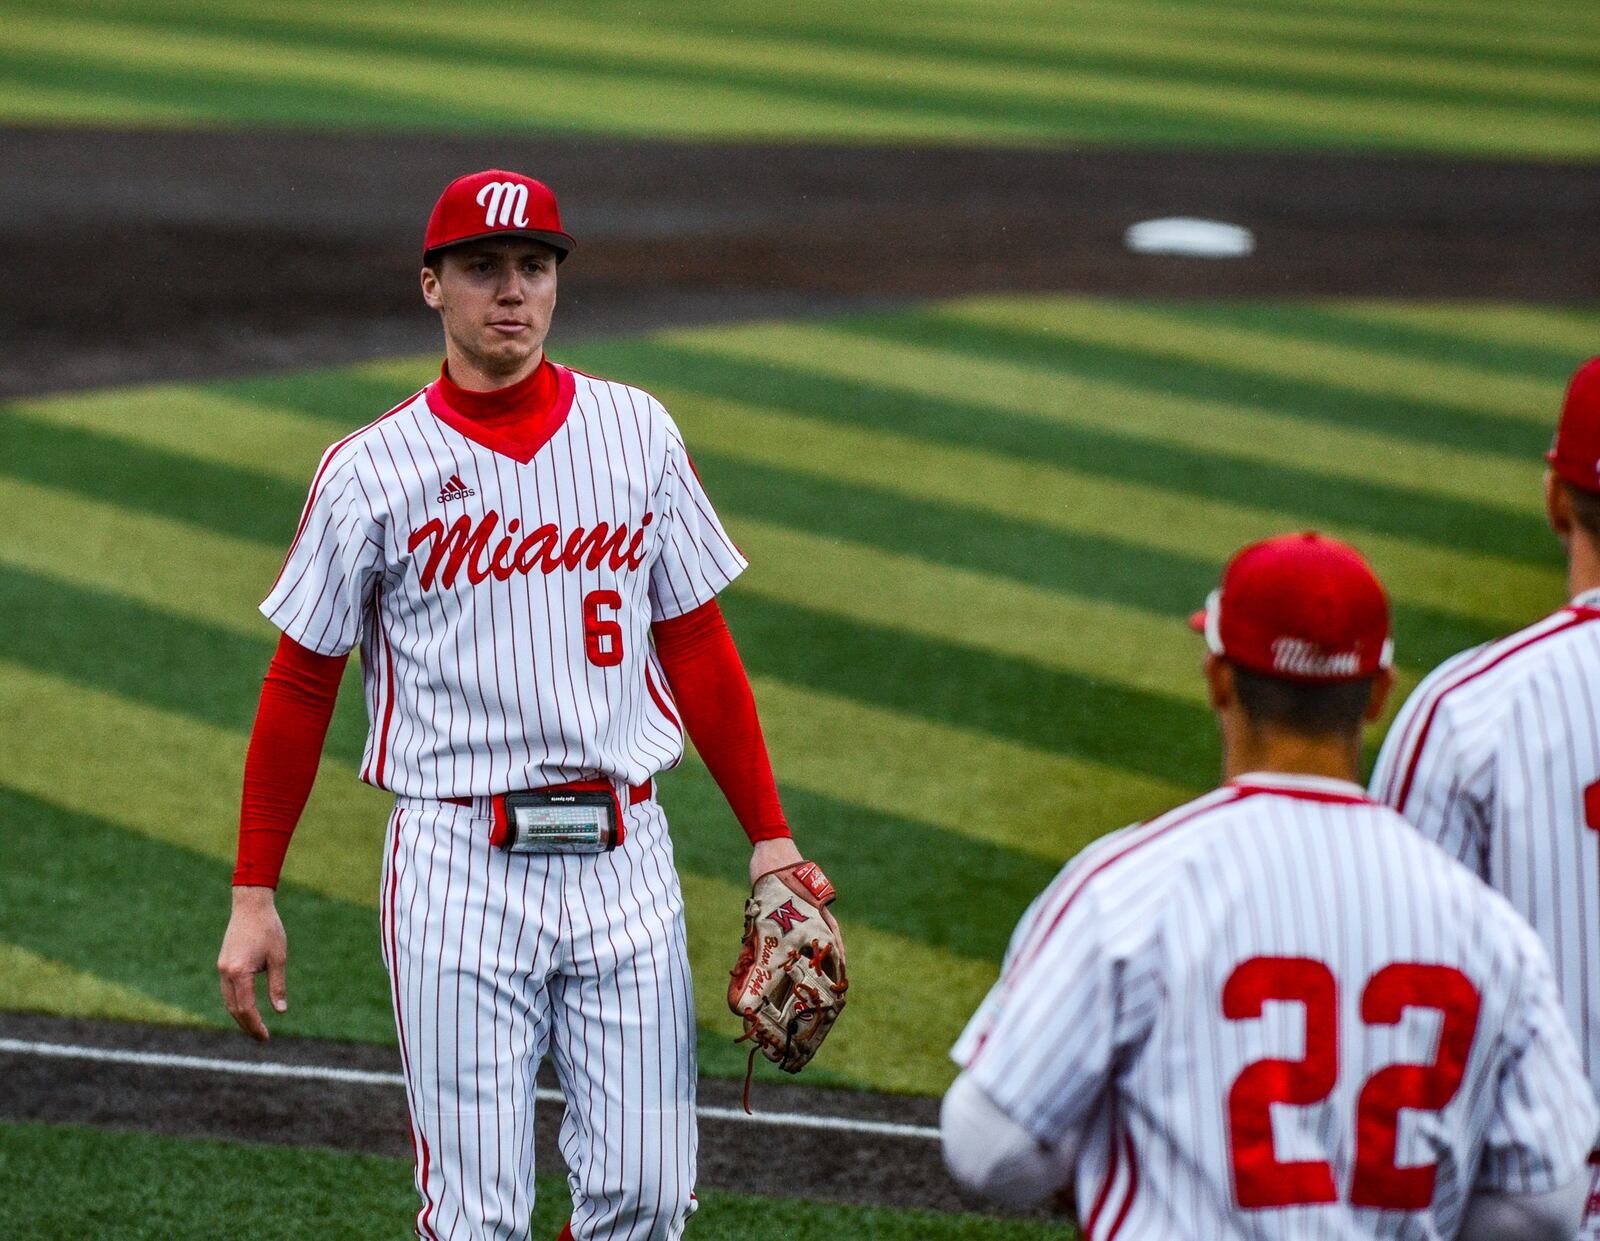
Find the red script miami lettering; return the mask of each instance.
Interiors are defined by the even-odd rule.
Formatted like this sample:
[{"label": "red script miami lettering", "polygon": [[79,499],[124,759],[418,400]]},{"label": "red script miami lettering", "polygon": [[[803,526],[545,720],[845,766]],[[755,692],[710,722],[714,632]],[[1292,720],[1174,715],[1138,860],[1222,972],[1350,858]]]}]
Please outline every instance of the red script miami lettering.
[{"label": "red script miami lettering", "polygon": [[646,512],[631,537],[626,522],[611,529],[605,521],[597,522],[590,530],[578,525],[564,536],[555,524],[542,524],[518,540],[521,519],[511,517],[498,541],[493,540],[501,519],[497,511],[490,509],[474,526],[470,515],[462,514],[447,528],[437,516],[412,533],[406,550],[414,552],[425,543],[430,544],[418,584],[424,592],[433,589],[436,581],[445,589],[451,589],[464,566],[469,583],[476,586],[491,576],[504,582],[514,573],[529,574],[536,569],[546,574],[583,567],[593,570],[608,562],[612,571],[640,569],[644,561],[643,542],[646,528],[653,522],[653,513]]}]

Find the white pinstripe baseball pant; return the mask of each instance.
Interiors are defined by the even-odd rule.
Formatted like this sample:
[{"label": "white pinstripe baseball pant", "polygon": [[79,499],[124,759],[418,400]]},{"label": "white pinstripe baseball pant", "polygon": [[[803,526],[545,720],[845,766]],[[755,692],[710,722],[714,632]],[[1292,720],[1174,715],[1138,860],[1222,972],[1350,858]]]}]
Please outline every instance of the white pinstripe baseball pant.
[{"label": "white pinstripe baseball pant", "polygon": [[534,1080],[539,1061],[550,1051],[568,1107],[559,1134],[574,1199],[572,1229],[577,1240],[634,1241],[678,1238],[690,1211],[697,1152],[695,1026],[681,899],[664,813],[652,799],[626,808],[625,842],[609,855],[510,855],[488,845],[488,800],[479,798],[470,809],[432,800],[400,798],[390,819],[381,903],[384,958],[389,968],[417,1157],[418,1235],[428,1238],[527,1239],[533,1200]]}]

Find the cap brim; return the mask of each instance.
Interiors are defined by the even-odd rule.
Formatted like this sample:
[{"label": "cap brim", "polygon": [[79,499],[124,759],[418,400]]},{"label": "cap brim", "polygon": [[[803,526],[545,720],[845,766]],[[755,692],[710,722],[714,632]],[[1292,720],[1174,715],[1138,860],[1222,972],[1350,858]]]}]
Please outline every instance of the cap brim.
[{"label": "cap brim", "polygon": [[536,230],[498,229],[456,239],[427,249],[425,253],[448,250],[477,241],[496,239],[526,239],[538,241],[547,245],[558,252],[558,261],[565,258],[577,245],[575,238],[563,232]]},{"label": "cap brim", "polygon": [[1206,631],[1207,613],[1205,609],[1201,609],[1192,613],[1188,619],[1188,625],[1195,632],[1203,635]]}]

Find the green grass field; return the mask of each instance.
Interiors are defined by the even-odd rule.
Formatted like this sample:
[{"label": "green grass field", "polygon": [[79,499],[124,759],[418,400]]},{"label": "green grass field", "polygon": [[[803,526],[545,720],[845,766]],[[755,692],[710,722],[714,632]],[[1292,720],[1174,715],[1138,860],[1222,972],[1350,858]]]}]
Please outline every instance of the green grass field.
[{"label": "green grass field", "polygon": [[[1067,856],[1097,835],[1181,800],[1213,782],[1219,753],[1198,678],[1200,643],[1183,624],[1238,544],[1274,532],[1314,525],[1358,542],[1392,588],[1403,689],[1447,654],[1538,617],[1561,601],[1560,550],[1541,524],[1541,461],[1567,372],[1600,341],[1600,310],[1346,302],[1209,306],[1057,297],[971,300],[825,321],[683,331],[551,351],[558,359],[649,387],[676,413],[713,498],[754,565],[724,601],[755,683],[788,810],[803,843],[836,879],[853,962],[853,1004],[807,1080],[938,1093],[953,1073],[944,1053],[991,980],[1014,920]],[[226,913],[242,752],[274,633],[253,607],[274,576],[321,448],[430,378],[436,360],[416,358],[311,374],[21,400],[0,407],[0,500],[10,524],[0,552],[0,800],[7,864],[0,868],[0,1006],[223,1025],[212,964]],[[387,1042],[393,1038],[374,928],[384,797],[353,777],[364,726],[359,694],[346,686],[316,793],[291,852],[280,900],[291,938],[291,1007],[279,1032]],[[720,993],[741,910],[744,842],[705,771],[691,762],[661,781],[684,876],[707,1071],[743,1071]]]},{"label": "green grass field", "polygon": [[[97,1131],[91,1129],[0,1124],[0,1227],[7,1236],[43,1241],[82,1241],[87,1238],[139,1241],[248,1236],[254,1241],[389,1241],[418,1208],[408,1160]],[[1037,1241],[1064,1236],[1064,1230],[1046,1225],[954,1215],[774,1200],[707,1190],[691,1232],[696,1241],[742,1241],[754,1235],[871,1237],[876,1241]],[[554,1238],[571,1209],[564,1178],[540,1176],[533,1225],[534,1236]]]},{"label": "green grass field", "polygon": [[217,0],[80,0],[67,11],[45,0],[4,0],[0,5],[0,121],[55,124],[241,125],[798,140],[1041,143],[1103,142],[1415,150],[1570,159],[1600,154],[1600,13],[1580,0],[1207,0],[995,0],[894,0],[872,5],[822,0],[800,6],[755,6],[724,0],[565,0],[524,9],[472,0],[443,4],[404,0],[357,7],[326,0],[278,0],[247,8]]}]

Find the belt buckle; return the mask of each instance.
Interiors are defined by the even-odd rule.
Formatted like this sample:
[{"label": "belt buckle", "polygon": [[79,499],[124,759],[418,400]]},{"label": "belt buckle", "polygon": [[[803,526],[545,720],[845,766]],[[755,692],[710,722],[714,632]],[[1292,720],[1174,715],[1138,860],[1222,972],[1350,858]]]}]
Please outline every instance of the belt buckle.
[{"label": "belt buckle", "polygon": [[620,803],[615,789],[602,782],[592,782],[586,787],[559,787],[511,792],[496,798],[491,843],[512,854],[598,854],[614,850],[620,837]]}]

